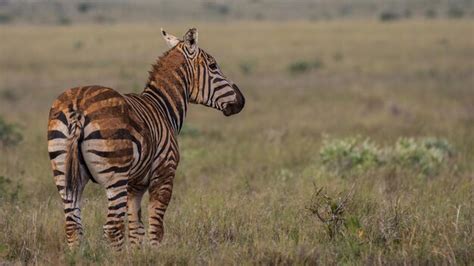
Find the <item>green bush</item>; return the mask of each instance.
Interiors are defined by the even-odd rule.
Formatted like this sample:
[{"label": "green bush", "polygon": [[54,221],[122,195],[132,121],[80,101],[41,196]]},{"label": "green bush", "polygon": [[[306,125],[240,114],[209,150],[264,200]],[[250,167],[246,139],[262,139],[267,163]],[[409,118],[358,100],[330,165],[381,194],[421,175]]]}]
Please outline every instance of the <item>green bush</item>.
[{"label": "green bush", "polygon": [[428,138],[420,139],[418,141],[412,138],[401,138],[397,140],[393,149],[389,150],[392,163],[405,168],[413,169],[419,171],[425,175],[430,175],[435,174],[440,168],[445,160],[453,154],[453,149],[449,143],[445,139]]},{"label": "green bush", "polygon": [[323,140],[323,144],[320,153],[321,160],[324,168],[328,171],[338,175],[344,175],[355,170],[360,171],[364,171],[382,164],[382,151],[372,142],[368,139],[362,140],[358,137],[351,137],[353,138],[337,139],[330,140],[326,138]]},{"label": "green bush", "polygon": [[326,138],[323,140],[323,144],[320,150],[320,158],[324,168],[328,172],[336,175],[359,174],[386,165],[394,167],[401,167],[407,170],[414,171],[423,175],[433,175],[437,173],[446,162],[449,157],[453,156],[454,150],[447,140],[436,138],[424,138],[418,139],[401,137],[397,140],[393,147],[380,148],[368,139],[362,140],[358,137],[341,139],[334,139],[330,140]]},{"label": "green bush", "polygon": [[19,143],[23,138],[21,134],[17,125],[8,123],[0,116],[0,147],[13,146]]}]

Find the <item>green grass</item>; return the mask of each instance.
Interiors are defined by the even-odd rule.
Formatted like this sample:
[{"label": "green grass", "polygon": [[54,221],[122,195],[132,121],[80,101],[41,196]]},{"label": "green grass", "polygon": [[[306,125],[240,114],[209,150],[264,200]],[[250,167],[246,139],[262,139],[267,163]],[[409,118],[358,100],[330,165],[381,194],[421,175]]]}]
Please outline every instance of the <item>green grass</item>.
[{"label": "green grass", "polygon": [[[110,250],[102,239],[101,225],[105,222],[106,198],[101,186],[90,184],[86,189],[83,211],[85,230],[85,241],[80,249],[69,252],[65,244],[62,207],[53,181],[46,149],[46,125],[51,102],[64,89],[78,85],[97,84],[114,87],[123,92],[140,90],[145,82],[150,65],[166,48],[159,34],[159,25],[74,25],[66,27],[0,26],[0,91],[11,91],[16,98],[0,97],[0,113],[9,123],[18,124],[24,139],[19,145],[0,149],[0,263],[77,264],[293,264],[404,264],[467,264],[474,260],[472,231],[474,176],[474,89],[474,39],[466,37],[472,35],[472,20],[414,20],[388,23],[365,21],[266,23],[235,23],[175,25],[167,30],[179,36],[189,27],[196,26],[200,29],[200,45],[215,56],[225,73],[240,86],[247,99],[247,105],[241,114],[228,118],[217,112],[201,106],[192,106],[187,117],[185,134],[180,137],[182,159],[176,178],[172,201],[165,217],[165,235],[163,245],[156,250],[146,246],[140,250],[127,250],[118,254]],[[355,137],[369,138],[382,147],[393,146],[400,137],[434,137],[446,139],[456,151],[456,155],[435,174],[423,175],[404,167],[381,166],[345,175],[332,175],[325,170],[319,154],[325,134],[335,139]],[[344,204],[343,225],[331,239],[325,225],[313,213],[315,193],[320,187],[334,203],[351,191],[352,197]],[[323,66],[293,75],[288,69],[291,63],[316,60],[324,62]],[[252,71],[242,71],[242,62],[252,62]]]}]

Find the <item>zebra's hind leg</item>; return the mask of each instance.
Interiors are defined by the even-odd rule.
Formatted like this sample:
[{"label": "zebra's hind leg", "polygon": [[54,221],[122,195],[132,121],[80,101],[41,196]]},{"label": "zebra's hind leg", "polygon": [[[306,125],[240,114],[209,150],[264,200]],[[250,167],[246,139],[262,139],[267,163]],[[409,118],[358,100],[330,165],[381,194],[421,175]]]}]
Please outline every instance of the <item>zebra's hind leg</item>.
[{"label": "zebra's hind leg", "polygon": [[110,243],[112,247],[118,251],[122,248],[124,242],[125,224],[125,218],[127,211],[127,189],[128,177],[124,175],[114,176],[112,183],[107,185],[106,190],[108,201],[108,209],[107,220],[103,228],[104,230],[104,235]]},{"label": "zebra's hind leg", "polygon": [[174,174],[174,170],[168,174],[157,178],[151,182],[149,189],[150,198],[149,207],[149,234],[150,244],[153,246],[159,246],[163,238],[164,232],[164,216],[172,195],[173,184]]},{"label": "zebra's hind leg", "polygon": [[[84,190],[86,184],[89,179],[85,173],[85,171],[80,171],[84,174],[82,180],[81,184],[75,196],[72,192],[66,191],[66,180],[65,176],[64,171],[60,171],[61,167],[57,167],[59,168],[53,170],[54,173],[56,186],[58,190],[64,205],[65,225],[65,230],[67,241],[69,247],[74,247],[79,245],[83,235],[83,228],[81,218],[81,204],[82,194]],[[53,164],[53,167],[57,165],[59,164]],[[84,169],[82,165],[80,169]]]},{"label": "zebra's hind leg", "polygon": [[146,190],[141,191],[137,191],[137,192],[129,190],[128,195],[128,219],[129,239],[130,243],[134,246],[140,246],[143,242],[145,234],[145,230],[144,225],[142,221],[141,204],[142,197]]}]

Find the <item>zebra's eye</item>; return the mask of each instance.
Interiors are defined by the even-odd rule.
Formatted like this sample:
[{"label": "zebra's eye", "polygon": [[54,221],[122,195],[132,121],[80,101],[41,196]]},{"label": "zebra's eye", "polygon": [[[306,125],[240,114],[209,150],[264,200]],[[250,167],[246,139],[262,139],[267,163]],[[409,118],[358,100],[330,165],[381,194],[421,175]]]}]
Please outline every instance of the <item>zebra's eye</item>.
[{"label": "zebra's eye", "polygon": [[217,69],[217,64],[215,63],[211,63],[209,66],[210,69],[213,70]]}]

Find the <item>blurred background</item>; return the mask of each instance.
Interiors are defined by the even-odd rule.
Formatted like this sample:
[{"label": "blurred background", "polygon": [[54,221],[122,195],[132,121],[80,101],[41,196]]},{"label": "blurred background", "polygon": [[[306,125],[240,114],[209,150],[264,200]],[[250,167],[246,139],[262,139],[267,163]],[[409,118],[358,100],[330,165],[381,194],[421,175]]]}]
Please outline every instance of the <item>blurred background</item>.
[{"label": "blurred background", "polygon": [[[0,229],[0,263],[91,264],[320,264],[467,264],[474,261],[472,220],[474,210],[474,0],[246,0],[238,1],[106,0],[100,1],[0,0]],[[159,252],[149,248],[117,254],[108,249],[101,237],[101,225],[105,222],[106,200],[104,191],[98,184],[86,187],[83,210],[86,234],[83,246],[78,251],[69,252],[64,242],[62,206],[53,181],[47,150],[46,128],[49,109],[54,99],[67,88],[95,84],[111,87],[123,93],[142,91],[152,64],[167,48],[160,34],[160,27],[179,37],[192,27],[199,29],[199,46],[214,56],[226,75],[239,85],[247,101],[243,113],[227,118],[217,111],[200,106],[191,106],[180,137],[181,161],[175,181],[173,199],[165,217],[166,234]],[[143,203],[146,218],[146,197]]]},{"label": "blurred background", "polygon": [[136,22],[191,21],[195,20],[216,21],[250,20],[261,21],[269,20],[274,21],[307,20],[311,21],[359,18],[378,18],[382,20],[394,20],[410,18],[450,18],[473,17],[474,4],[472,0],[352,0],[296,0],[292,1],[276,0],[246,0],[242,1],[222,0],[196,0],[188,1],[180,0],[176,1],[170,0],[99,0],[93,1],[75,0],[65,1],[43,0],[1,0],[0,4],[2,9],[0,21],[4,23],[15,22],[50,24],[66,24],[82,22],[95,23]]}]

